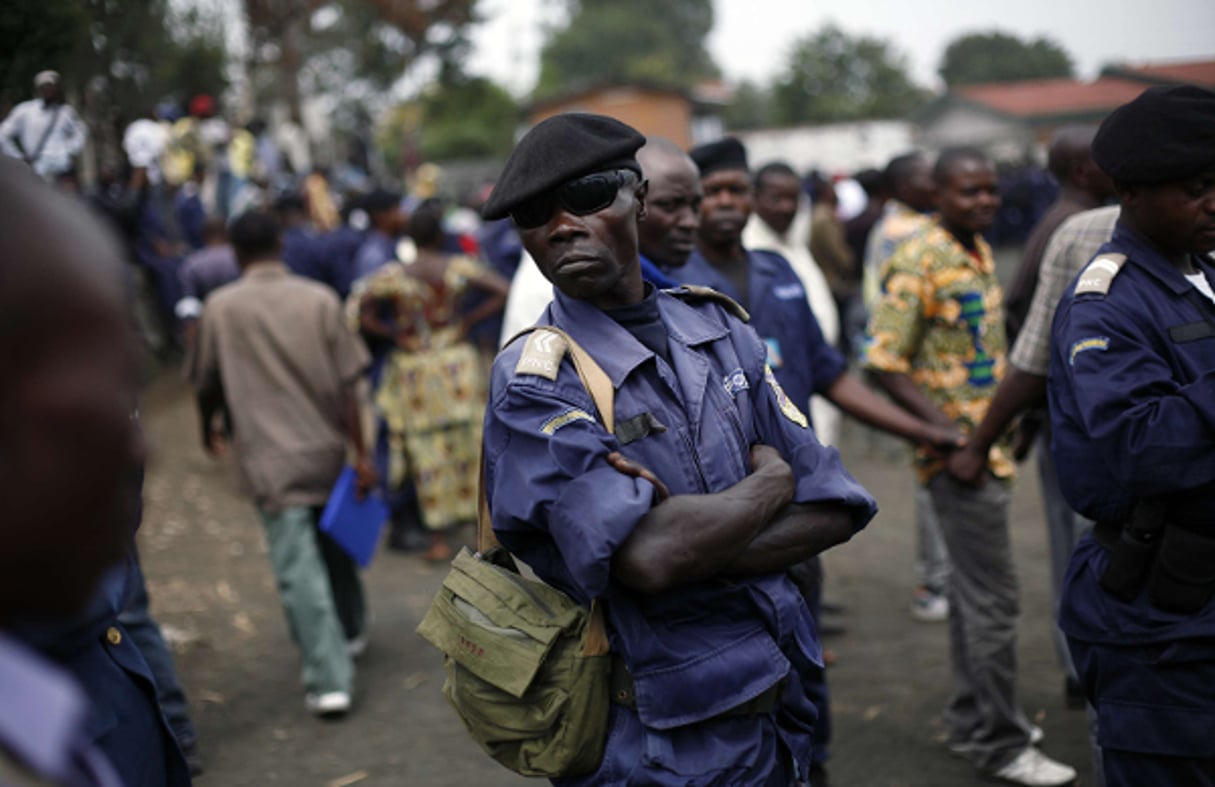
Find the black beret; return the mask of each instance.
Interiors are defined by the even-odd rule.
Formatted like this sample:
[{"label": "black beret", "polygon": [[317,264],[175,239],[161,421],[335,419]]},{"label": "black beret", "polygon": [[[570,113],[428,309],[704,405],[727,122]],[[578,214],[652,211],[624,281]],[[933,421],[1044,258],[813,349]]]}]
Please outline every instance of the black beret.
[{"label": "black beret", "polygon": [[645,137],[630,126],[607,116],[583,113],[565,113],[546,119],[531,129],[518,143],[508,159],[481,213],[486,220],[505,218],[515,206],[579,176],[609,169],[631,169],[640,175],[641,171],[634,154],[645,142]]},{"label": "black beret", "polygon": [[1195,86],[1160,86],[1150,88],[1133,100],[1113,111],[1101,125],[1092,143],[1093,159],[1102,170],[1116,181],[1131,184],[1156,184],[1176,181],[1215,170],[1215,91]]},{"label": "black beret", "polygon": [[696,164],[702,177],[721,170],[739,170],[748,171],[746,149],[738,139],[733,137],[728,137],[695,147],[689,151],[689,155]]},{"label": "black beret", "polygon": [[401,194],[377,188],[360,198],[358,206],[370,215],[391,209],[401,204],[402,199]]}]

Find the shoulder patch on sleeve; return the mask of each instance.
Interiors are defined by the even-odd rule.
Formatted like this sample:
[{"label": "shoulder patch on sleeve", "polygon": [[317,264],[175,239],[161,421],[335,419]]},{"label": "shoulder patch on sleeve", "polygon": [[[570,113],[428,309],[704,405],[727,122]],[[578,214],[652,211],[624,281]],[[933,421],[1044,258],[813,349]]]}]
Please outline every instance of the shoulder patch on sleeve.
[{"label": "shoulder patch on sleeve", "polygon": [[671,294],[684,300],[694,301],[703,300],[711,300],[724,308],[731,314],[744,322],[749,322],[750,316],[746,309],[730,297],[718,291],[706,286],[684,284],[677,288],[666,291]]},{"label": "shoulder patch on sleeve", "polygon": [[521,355],[515,369],[515,375],[526,374],[544,377],[552,381],[556,380],[559,373],[561,361],[567,349],[567,342],[563,337],[542,328],[538,328],[529,334]]},{"label": "shoulder patch on sleeve", "polygon": [[1104,295],[1108,293],[1114,279],[1126,262],[1127,257],[1123,254],[1103,254],[1094,259],[1083,271],[1078,280],[1074,291],[1075,295],[1094,293]]},{"label": "shoulder patch on sleeve", "polygon": [[790,399],[777,380],[770,367],[765,364],[765,380],[773,392],[777,400],[779,408],[786,418],[804,429],[810,428],[808,419]]}]

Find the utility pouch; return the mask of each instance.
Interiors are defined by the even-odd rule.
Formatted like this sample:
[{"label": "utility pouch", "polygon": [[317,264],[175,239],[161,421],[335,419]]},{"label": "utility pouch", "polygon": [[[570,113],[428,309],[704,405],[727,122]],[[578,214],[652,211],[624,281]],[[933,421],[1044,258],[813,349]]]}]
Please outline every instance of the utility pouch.
[{"label": "utility pouch", "polygon": [[1157,501],[1141,501],[1136,507],[1129,522],[1122,527],[1116,542],[1109,545],[1109,557],[1107,566],[1099,581],[1100,586],[1108,593],[1125,602],[1131,602],[1141,589],[1155,558],[1164,527],[1164,505]]},{"label": "utility pouch", "polygon": [[1200,611],[1210,600],[1215,591],[1215,538],[1203,535],[1175,526],[1171,526],[1166,529],[1148,581],[1149,601],[1159,609],[1176,613],[1191,614]]}]

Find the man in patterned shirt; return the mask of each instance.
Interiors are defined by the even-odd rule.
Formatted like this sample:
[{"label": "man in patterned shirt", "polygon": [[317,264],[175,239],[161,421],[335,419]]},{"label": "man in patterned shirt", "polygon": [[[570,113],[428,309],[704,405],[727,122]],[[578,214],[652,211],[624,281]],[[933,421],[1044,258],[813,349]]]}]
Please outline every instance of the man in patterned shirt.
[{"label": "man in patterned shirt", "polygon": [[[882,291],[871,316],[865,362],[885,389],[904,407],[929,421],[971,432],[982,419],[1004,371],[1006,346],[1002,300],[991,250],[978,234],[991,226],[1000,203],[994,166],[980,151],[962,148],[943,152],[934,168],[939,216],[897,249],[883,271]],[[1031,785],[1063,785],[1075,780],[1074,769],[1045,757],[1033,744],[1039,733],[1016,703],[1016,635],[1018,601],[1008,528],[1010,485],[1015,467],[1005,445],[995,444],[988,459],[995,480],[977,487],[960,483],[944,470],[944,457],[920,450],[915,458],[921,482],[929,489],[953,567],[949,583],[951,659],[955,691],[945,713],[951,751],[970,758],[979,770],[1011,783]]]}]

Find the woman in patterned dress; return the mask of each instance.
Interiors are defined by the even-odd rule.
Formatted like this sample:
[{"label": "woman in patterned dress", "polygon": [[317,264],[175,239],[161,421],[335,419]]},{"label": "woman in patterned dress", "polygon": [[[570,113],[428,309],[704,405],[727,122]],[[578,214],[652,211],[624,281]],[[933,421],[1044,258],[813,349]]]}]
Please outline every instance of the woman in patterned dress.
[{"label": "woman in patterned dress", "polygon": [[[415,482],[424,523],[431,535],[426,559],[435,562],[450,559],[452,552],[446,533],[455,525],[476,520],[479,452],[486,391],[481,357],[467,337],[469,328],[503,309],[509,282],[478,261],[468,256],[447,254],[443,251],[442,206],[436,199],[421,203],[410,218],[410,233],[417,248],[416,259],[407,264],[395,260],[357,283],[348,303],[349,317],[365,335],[391,340],[395,346],[386,359],[373,400],[388,429],[389,447],[388,487],[398,488],[408,474]],[[489,296],[467,313],[460,313],[464,296],[472,289],[484,290]]]}]

